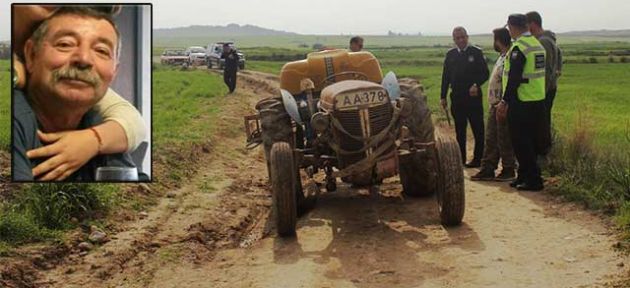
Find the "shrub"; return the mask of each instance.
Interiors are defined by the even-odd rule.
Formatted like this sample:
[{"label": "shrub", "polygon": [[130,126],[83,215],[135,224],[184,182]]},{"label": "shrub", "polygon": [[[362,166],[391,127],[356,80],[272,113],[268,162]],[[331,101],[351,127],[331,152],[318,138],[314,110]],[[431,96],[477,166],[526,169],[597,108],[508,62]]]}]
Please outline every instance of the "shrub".
[{"label": "shrub", "polygon": [[27,186],[21,197],[18,201],[20,209],[28,215],[31,215],[36,222],[44,227],[51,229],[64,229],[69,227],[70,220],[73,218],[80,220],[98,217],[106,214],[113,203],[116,187],[109,185],[85,184],[51,184],[35,184]]},{"label": "shrub", "polygon": [[7,211],[3,212],[0,212],[0,243],[7,242],[5,243],[18,244],[44,240],[53,237],[54,233],[49,230],[40,228],[36,222],[32,218],[27,215],[13,211]]}]

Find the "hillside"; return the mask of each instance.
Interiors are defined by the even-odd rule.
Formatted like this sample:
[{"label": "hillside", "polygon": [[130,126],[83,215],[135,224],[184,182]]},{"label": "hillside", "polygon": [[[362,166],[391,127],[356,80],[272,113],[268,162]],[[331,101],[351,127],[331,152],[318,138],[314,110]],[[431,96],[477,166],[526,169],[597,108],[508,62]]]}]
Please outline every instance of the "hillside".
[{"label": "hillside", "polygon": [[220,36],[268,36],[291,35],[298,35],[294,33],[264,28],[252,25],[227,24],[229,25],[223,26],[195,25],[186,27],[166,28],[159,28],[153,30],[155,38],[167,38],[174,37],[178,38],[195,37]]}]

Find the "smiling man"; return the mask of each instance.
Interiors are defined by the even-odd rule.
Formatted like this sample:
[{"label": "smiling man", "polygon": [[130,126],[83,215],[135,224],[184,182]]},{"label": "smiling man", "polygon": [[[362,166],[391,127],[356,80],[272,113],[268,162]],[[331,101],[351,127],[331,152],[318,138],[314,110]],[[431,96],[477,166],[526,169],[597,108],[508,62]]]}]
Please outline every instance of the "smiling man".
[{"label": "smiling man", "polygon": [[[119,32],[110,16],[91,9],[72,6],[61,8],[41,24],[27,41],[24,48],[28,81],[25,91],[13,90],[13,180],[34,180],[31,169],[39,163],[26,158],[26,151],[42,146],[37,134],[37,130],[47,133],[88,128],[102,121],[91,109],[105,94],[116,73],[120,44]],[[102,166],[135,166],[127,154],[113,154],[94,157],[85,165],[68,177],[68,180],[93,181],[96,168]],[[101,141],[97,131],[93,130],[96,137]]]}]

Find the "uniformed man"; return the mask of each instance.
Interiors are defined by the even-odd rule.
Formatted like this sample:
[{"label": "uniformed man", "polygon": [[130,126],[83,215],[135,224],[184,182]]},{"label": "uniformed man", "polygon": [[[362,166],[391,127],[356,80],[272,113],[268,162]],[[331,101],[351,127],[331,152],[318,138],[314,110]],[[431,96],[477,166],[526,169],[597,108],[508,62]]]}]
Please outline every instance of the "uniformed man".
[{"label": "uniformed man", "polygon": [[363,44],[364,40],[362,37],[358,36],[355,36],[350,39],[349,47],[351,52],[358,52],[362,50],[363,48]]},{"label": "uniformed man", "polygon": [[[445,110],[449,107],[446,98],[450,86],[451,111],[455,122],[456,136],[460,149],[463,162],[467,168],[480,167],[484,146],[484,131],[483,110],[481,86],[488,80],[489,72],[483,53],[479,48],[469,45],[467,31],[462,27],[455,27],[452,34],[456,47],[448,51],[444,62],[441,91],[441,105]],[[468,121],[470,123],[475,141],[474,156],[471,162],[466,163],[466,133]]]},{"label": "uniformed man", "polygon": [[514,151],[519,164],[517,178],[509,185],[519,190],[538,191],[543,189],[543,182],[540,169],[537,163],[537,156],[541,154],[540,139],[545,117],[545,51],[540,42],[528,31],[527,20],[525,14],[511,14],[508,19],[508,26],[510,34],[514,41],[507,54],[509,58],[504,65],[503,82],[504,92],[503,99],[499,104],[497,113],[501,116],[506,114]]},{"label": "uniformed man", "polygon": [[237,54],[235,49],[234,49],[227,43],[223,45],[223,52],[221,58],[225,60],[224,67],[224,82],[228,87],[229,93],[233,93],[235,89],[236,85],[238,65],[239,63],[239,58]]}]

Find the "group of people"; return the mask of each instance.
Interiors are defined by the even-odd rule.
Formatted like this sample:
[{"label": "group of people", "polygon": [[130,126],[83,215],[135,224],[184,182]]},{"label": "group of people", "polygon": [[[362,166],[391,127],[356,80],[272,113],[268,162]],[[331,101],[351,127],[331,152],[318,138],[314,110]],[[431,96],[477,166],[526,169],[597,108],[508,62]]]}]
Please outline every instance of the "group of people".
[{"label": "group of people", "polygon": [[[493,48],[499,54],[491,72],[489,71],[485,56],[480,48],[469,44],[469,37],[465,28],[460,26],[454,28],[452,34],[455,47],[447,52],[444,62],[441,85],[440,104],[445,113],[449,113],[447,96],[450,90],[450,112],[454,118],[456,138],[459,146],[464,166],[468,168],[481,168],[470,179],[478,181],[511,181],[510,186],[519,190],[532,191],[541,191],[544,187],[538,160],[547,154],[551,146],[551,111],[557,90],[557,82],[562,70],[562,54],[556,43],[555,33],[543,29],[541,15],[535,11],[524,14],[511,14],[505,26],[493,30]],[[466,162],[467,154],[466,145],[468,123],[470,123],[475,142],[472,161]],[[482,87],[488,81],[488,99],[489,109],[487,122],[484,126]],[[350,39],[349,50],[353,52],[361,51],[363,47],[363,38],[356,36]],[[501,172],[495,174],[499,164],[501,160]]]},{"label": "group of people", "polygon": [[[451,112],[454,118],[456,135],[465,168],[481,168],[471,179],[476,180],[511,181],[510,186],[519,190],[532,191],[542,190],[544,186],[538,159],[548,153],[551,145],[551,110],[557,89],[557,80],[561,73],[562,65],[561,55],[554,33],[542,29],[542,18],[538,12],[530,12],[526,14],[513,14],[509,16],[506,27],[498,28],[493,31],[494,48],[499,54],[491,74],[488,70],[483,52],[478,48],[469,44],[466,30],[462,27],[455,27],[452,34],[456,47],[447,52],[443,68],[441,92],[441,105],[445,111],[448,107],[447,95],[450,87]],[[466,139],[467,125],[470,121],[475,143],[473,158],[470,162],[466,162]],[[484,128],[482,92],[480,88],[488,80],[488,96],[489,110],[487,122]],[[499,163],[500,159],[502,168],[499,174],[495,174]]]}]

